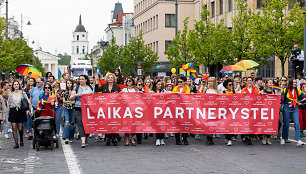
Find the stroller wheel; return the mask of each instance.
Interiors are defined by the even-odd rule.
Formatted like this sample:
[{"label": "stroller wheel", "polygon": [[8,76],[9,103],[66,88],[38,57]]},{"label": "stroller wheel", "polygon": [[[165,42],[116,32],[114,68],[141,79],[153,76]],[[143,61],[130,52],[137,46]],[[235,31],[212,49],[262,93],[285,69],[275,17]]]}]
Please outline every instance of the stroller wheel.
[{"label": "stroller wheel", "polygon": [[39,142],[36,142],[36,150],[39,151],[40,149],[40,147]]},{"label": "stroller wheel", "polygon": [[53,150],[54,149],[54,145],[53,140],[50,145],[50,149]]},{"label": "stroller wheel", "polygon": [[34,150],[36,147],[36,139],[34,137],[32,141],[33,147]]}]

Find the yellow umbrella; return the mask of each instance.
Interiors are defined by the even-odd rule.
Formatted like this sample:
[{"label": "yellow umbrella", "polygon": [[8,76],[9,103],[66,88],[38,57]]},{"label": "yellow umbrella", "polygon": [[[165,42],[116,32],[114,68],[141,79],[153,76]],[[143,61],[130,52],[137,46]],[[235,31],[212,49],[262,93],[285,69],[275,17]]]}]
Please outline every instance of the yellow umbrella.
[{"label": "yellow umbrella", "polygon": [[249,69],[255,67],[259,65],[258,63],[252,60],[242,60],[240,61],[234,65],[237,65],[243,67],[245,69]]}]

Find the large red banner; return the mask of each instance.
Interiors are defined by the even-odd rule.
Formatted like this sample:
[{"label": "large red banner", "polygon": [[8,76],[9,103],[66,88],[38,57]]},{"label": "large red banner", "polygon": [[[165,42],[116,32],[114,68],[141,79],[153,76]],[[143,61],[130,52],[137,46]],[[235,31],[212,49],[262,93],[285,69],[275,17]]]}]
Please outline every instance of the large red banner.
[{"label": "large red banner", "polygon": [[178,94],[172,93],[150,94],[126,93],[118,94],[98,94],[84,95],[81,97],[83,122],[86,133],[179,133],[214,134],[277,134],[278,128],[280,97],[275,95],[237,94]]}]

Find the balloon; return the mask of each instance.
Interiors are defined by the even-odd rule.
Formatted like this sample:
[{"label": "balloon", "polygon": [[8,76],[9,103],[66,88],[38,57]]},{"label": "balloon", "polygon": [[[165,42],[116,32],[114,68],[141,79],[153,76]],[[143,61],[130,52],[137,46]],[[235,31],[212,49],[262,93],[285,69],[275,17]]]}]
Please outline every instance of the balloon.
[{"label": "balloon", "polygon": [[173,74],[176,73],[176,69],[174,68],[172,68],[171,71]]}]

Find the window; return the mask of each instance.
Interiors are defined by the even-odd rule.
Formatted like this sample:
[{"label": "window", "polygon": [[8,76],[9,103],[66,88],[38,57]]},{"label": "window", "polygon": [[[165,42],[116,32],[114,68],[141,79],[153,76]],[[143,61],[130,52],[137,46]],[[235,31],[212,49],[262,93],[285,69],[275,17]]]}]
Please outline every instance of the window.
[{"label": "window", "polygon": [[83,46],[82,51],[83,54],[85,54],[85,46]]},{"label": "window", "polygon": [[220,12],[220,15],[224,14],[223,13],[223,0],[218,1],[220,2],[219,6],[220,4],[220,10],[219,8]]},{"label": "window", "polygon": [[77,35],[77,41],[79,41],[79,35]]},{"label": "window", "polygon": [[211,2],[211,11],[212,17],[215,17],[215,3],[213,2]]},{"label": "window", "polygon": [[264,3],[265,0],[257,0],[257,6],[258,10],[260,8],[265,8],[266,6]]},{"label": "window", "polygon": [[167,51],[169,47],[170,44],[172,44],[172,41],[166,40],[165,43],[165,51]]},{"label": "window", "polygon": [[176,26],[175,21],[175,14],[166,14],[165,17],[165,27],[175,27]]},{"label": "window", "polygon": [[76,46],[76,52],[78,55],[79,51],[79,46]]},{"label": "window", "polygon": [[232,1],[233,0],[228,0],[228,6],[229,12],[233,10]]}]

